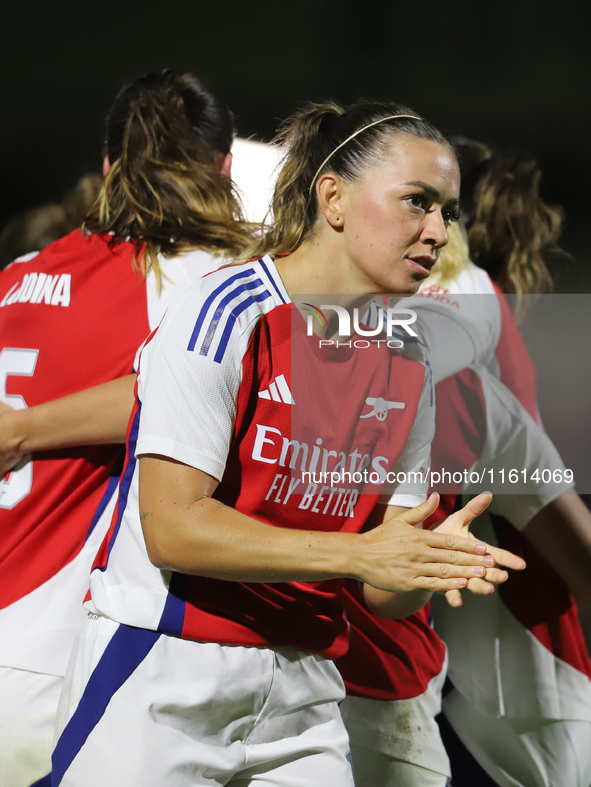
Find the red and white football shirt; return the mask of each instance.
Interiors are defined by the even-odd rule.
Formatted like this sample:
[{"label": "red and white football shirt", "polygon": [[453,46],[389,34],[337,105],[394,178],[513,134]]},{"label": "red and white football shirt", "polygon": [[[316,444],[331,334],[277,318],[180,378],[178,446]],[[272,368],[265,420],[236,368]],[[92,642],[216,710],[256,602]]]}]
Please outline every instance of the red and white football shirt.
[{"label": "red and white football shirt", "polygon": [[[270,257],[217,271],[192,286],[167,316],[142,353],[138,378],[138,402],[129,433],[129,456],[111,529],[95,561],[87,607],[120,622],[194,640],[256,646],[287,644],[332,657],[344,653],[350,636],[337,592],[342,581],[272,583],[229,582],[159,570],[148,559],[138,514],[136,456],[149,453],[170,457],[208,473],[221,481],[214,497],[246,514],[274,526],[311,530],[359,532],[383,490],[381,470],[396,473],[397,484],[389,492],[393,503],[412,506],[424,500],[425,483],[409,487],[401,474],[427,469],[433,424],[432,393],[423,362],[412,357],[417,347],[398,352],[387,348],[385,340],[365,348],[320,346],[318,338],[305,335],[305,324],[293,306]],[[374,417],[371,403],[380,400],[399,403],[382,419]],[[316,473],[336,471],[343,471],[343,481],[335,484]],[[363,470],[373,470],[367,481],[354,477]]]},{"label": "red and white football shirt", "polygon": [[[17,260],[0,273],[0,399],[15,408],[33,406],[131,373],[138,349],[175,295],[195,278],[215,268],[220,262],[201,251],[161,262],[165,276],[163,292],[158,292],[153,274],[146,279],[134,271],[132,243],[109,245],[106,238],[75,231],[39,252]],[[0,665],[63,676],[75,634],[84,617],[82,604],[92,560],[110,519],[120,469],[116,462],[122,454],[121,446],[89,446],[29,455],[0,484],[0,569],[3,579],[0,589]]]}]

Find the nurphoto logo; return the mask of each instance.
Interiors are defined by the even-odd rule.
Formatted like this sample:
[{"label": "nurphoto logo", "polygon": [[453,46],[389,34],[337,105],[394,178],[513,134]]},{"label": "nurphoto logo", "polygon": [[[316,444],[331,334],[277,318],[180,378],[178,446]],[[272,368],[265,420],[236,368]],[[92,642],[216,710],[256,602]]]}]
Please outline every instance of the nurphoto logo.
[{"label": "nurphoto logo", "polygon": [[[348,309],[343,306],[332,304],[325,304],[318,307],[310,303],[303,302],[302,307],[309,313],[307,317],[307,335],[311,337],[314,333],[314,320],[318,321],[323,331],[329,326],[329,321],[324,311],[331,309],[335,312],[338,318],[338,335],[344,337],[362,337],[354,339],[353,346],[367,348],[373,343],[380,343],[387,340],[376,340],[368,341],[366,337],[375,337],[386,332],[388,346],[399,349],[403,347],[403,341],[399,339],[393,339],[395,328],[401,329],[413,338],[418,336],[410,326],[417,320],[417,314],[412,309],[402,309],[394,307],[382,307],[375,309],[369,326],[361,327],[358,307],[353,309],[353,325],[351,325],[351,315]],[[325,339],[319,341],[319,346],[331,345],[342,346],[351,346],[351,342],[339,342]]]}]

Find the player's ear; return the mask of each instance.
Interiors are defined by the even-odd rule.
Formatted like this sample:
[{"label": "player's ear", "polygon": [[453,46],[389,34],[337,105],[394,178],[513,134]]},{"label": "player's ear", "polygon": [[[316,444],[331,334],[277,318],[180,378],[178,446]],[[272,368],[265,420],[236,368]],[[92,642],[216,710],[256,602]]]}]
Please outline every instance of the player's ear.
[{"label": "player's ear", "polygon": [[230,151],[223,159],[220,167],[220,171],[223,176],[230,178],[231,176],[231,170],[233,157]]},{"label": "player's ear", "polygon": [[315,186],[319,207],[329,225],[338,230],[342,229],[344,222],[343,208],[345,187],[344,183],[340,177],[334,173],[328,172],[320,177]]},{"label": "player's ear", "polygon": [[105,177],[109,171],[111,167],[110,160],[109,162],[109,158],[106,154],[103,159],[102,170],[103,177]]}]

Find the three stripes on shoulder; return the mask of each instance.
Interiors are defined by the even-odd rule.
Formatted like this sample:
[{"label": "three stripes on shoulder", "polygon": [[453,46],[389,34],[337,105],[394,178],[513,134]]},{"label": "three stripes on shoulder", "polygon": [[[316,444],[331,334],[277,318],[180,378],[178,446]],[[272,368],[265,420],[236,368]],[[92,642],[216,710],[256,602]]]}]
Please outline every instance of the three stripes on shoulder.
[{"label": "three stripes on shoulder", "polygon": [[276,401],[291,405],[296,405],[284,375],[282,374],[276,377],[274,381],[270,384],[268,389],[260,391],[259,390],[258,397],[263,399]]}]

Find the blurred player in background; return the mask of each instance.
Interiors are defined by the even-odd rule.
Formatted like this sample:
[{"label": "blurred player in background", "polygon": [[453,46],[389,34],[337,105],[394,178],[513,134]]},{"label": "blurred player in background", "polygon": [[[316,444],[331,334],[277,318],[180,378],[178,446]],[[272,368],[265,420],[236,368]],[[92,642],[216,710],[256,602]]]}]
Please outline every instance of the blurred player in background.
[{"label": "blurred player in background", "polygon": [[[591,782],[591,664],[578,619],[574,595],[586,601],[591,598],[591,516],[572,488],[569,494],[555,495],[543,505],[520,495],[502,495],[502,515],[483,515],[475,526],[475,534],[494,537],[497,543],[518,552],[527,559],[526,583],[518,576],[476,610],[469,600],[453,621],[442,607],[435,610],[436,627],[447,643],[450,655],[450,677],[455,687],[444,699],[444,714],[461,741],[499,787],[588,787]],[[520,294],[549,291],[552,281],[543,259],[543,252],[556,251],[562,214],[541,199],[539,189],[541,170],[532,155],[498,152],[472,139],[452,138],[462,172],[462,200],[472,260],[484,268],[503,291]],[[501,297],[502,326],[495,356],[499,378],[519,399],[534,421],[538,419],[534,369],[505,302]],[[477,774],[462,779],[461,753],[455,765],[454,784],[473,784]]]},{"label": "blurred player in background", "polygon": [[[8,222],[0,234],[0,270],[19,257],[41,250],[54,241],[68,234],[81,226],[99,194],[103,180],[99,174],[87,174],[80,179],[72,191],[68,193],[62,203],[53,203],[32,208]],[[275,172],[280,159],[280,151],[274,146],[249,139],[235,137],[232,146],[232,179],[238,190],[245,218],[254,223],[260,223],[265,220],[272,194]]]},{"label": "blurred player in background", "polygon": [[[399,305],[417,311],[416,332],[428,345],[436,343],[439,351],[428,356],[436,389],[436,430],[433,445],[432,472],[467,470],[481,455],[487,458],[487,467],[499,470],[509,466],[525,466],[532,472],[540,466],[563,468],[555,448],[507,388],[488,370],[486,362],[494,357],[500,326],[500,306],[487,274],[469,263],[467,248],[458,227],[452,226],[449,231],[452,255],[445,250],[440,261],[447,283],[436,270],[425,289],[441,294],[439,300],[424,296],[401,301]],[[337,663],[345,681],[348,695],[341,708],[350,735],[354,765],[359,785],[430,785],[444,787],[450,776],[450,767],[435,718],[441,707],[441,692],[446,672],[446,649],[432,627],[427,607],[407,619],[386,621],[371,615],[355,583],[347,581],[343,596],[352,630],[351,648]],[[480,362],[474,357],[470,368],[448,377],[455,365],[465,363],[465,352],[448,358],[444,350],[451,345],[456,352],[459,344],[447,340],[457,324],[465,334],[469,344],[466,353],[480,352]],[[539,508],[571,484],[566,483],[529,503]],[[518,498],[495,498],[492,505],[496,511],[502,501],[511,511]],[[477,292],[479,280],[484,282],[488,298],[469,298],[465,294]],[[475,398],[481,418],[469,423],[476,413],[471,397]],[[446,515],[440,510],[429,522],[438,522]],[[464,291],[452,299],[444,294],[450,292]],[[469,635],[459,630],[458,637]],[[446,330],[452,320],[452,330]]]},{"label": "blurred player in background", "polygon": [[78,229],[41,251],[13,263],[0,274],[0,394],[7,433],[22,409],[107,381],[114,381],[110,394],[90,398],[80,409],[62,407],[62,414],[86,424],[86,446],[69,450],[70,435],[63,430],[56,451],[30,454],[22,441],[3,453],[6,464],[17,463],[0,484],[0,564],[3,578],[0,607],[0,781],[7,787],[23,787],[48,773],[56,706],[73,638],[85,616],[81,605],[92,560],[112,514],[122,455],[118,431],[125,428],[128,414],[116,386],[127,388],[138,349],[159,322],[169,303],[190,283],[244,249],[251,239],[230,179],[233,127],[230,112],[195,76],[164,71],[143,77],[120,92],[108,116],[104,183],[82,231]]},{"label": "blurred player in background", "polygon": [[97,174],[88,174],[81,178],[74,188],[60,204],[49,204],[29,209],[23,214],[13,219],[5,226],[0,235],[0,270],[20,256],[43,249],[52,242],[80,227],[98,195],[102,184],[102,178]]},{"label": "blurred player in background", "polygon": [[[528,591],[523,592],[521,578],[502,587],[500,595],[475,604],[469,597],[459,615],[443,610],[438,619],[451,650],[452,671],[476,709],[486,707],[502,733],[494,737],[484,715],[480,723],[455,689],[446,701],[455,723],[474,746],[500,783],[588,786],[588,762],[589,664],[573,604],[564,582],[519,535],[515,526],[534,542],[577,595],[589,597],[591,522],[588,512],[566,481],[535,496],[505,495],[494,497],[495,513],[482,516],[504,526],[503,546],[526,549]],[[564,468],[552,445],[536,426],[535,374],[510,310],[486,272],[469,261],[468,250],[459,230],[450,228],[450,254],[447,247],[434,274],[420,290],[421,297],[403,303],[417,311],[417,330],[431,349],[430,360],[436,385],[437,409],[432,470],[459,470],[488,467]],[[341,706],[351,738],[354,763],[360,785],[444,785],[451,771],[433,718],[440,706],[440,691],[445,673],[445,649],[430,627],[425,609],[403,621],[380,621],[369,615],[355,586],[349,582],[345,599],[353,632],[350,652],[338,662],[350,695]],[[540,252],[556,248],[561,216],[539,199],[539,168],[530,160],[500,156],[482,189],[474,189],[478,179],[462,166],[463,207],[469,218],[480,217],[477,233],[481,247],[496,249],[497,262],[502,251],[509,266],[490,266],[514,293],[546,287],[549,279]],[[546,728],[546,740],[525,735],[521,743],[509,720],[496,720],[495,714],[515,715],[516,706],[535,715],[565,713],[567,703],[573,718],[584,721],[572,725],[529,722],[535,728]],[[454,784],[472,784],[488,778],[480,772],[461,779],[469,759],[454,748]],[[449,495],[432,521],[439,521],[454,504]],[[553,676],[560,675],[565,706],[560,707]],[[518,620],[493,608],[504,600]],[[489,527],[479,535],[495,538]],[[459,150],[460,164],[465,162],[465,151]],[[510,777],[499,775],[505,767]],[[572,734],[572,745],[564,742]]]}]

